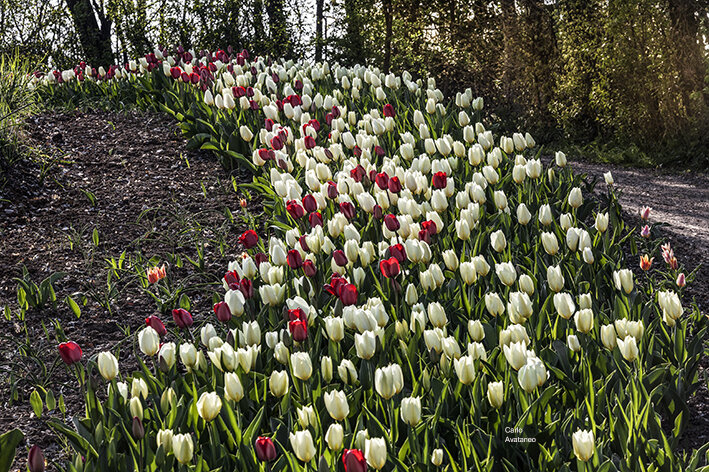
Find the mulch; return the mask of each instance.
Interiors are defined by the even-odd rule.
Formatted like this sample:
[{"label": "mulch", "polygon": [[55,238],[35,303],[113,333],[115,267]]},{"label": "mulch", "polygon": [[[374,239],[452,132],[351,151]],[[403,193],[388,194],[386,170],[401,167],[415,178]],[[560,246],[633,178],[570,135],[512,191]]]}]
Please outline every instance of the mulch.
[{"label": "mulch", "polygon": [[[52,319],[58,319],[67,338],[80,343],[86,356],[93,356],[125,339],[124,326],[135,332],[149,315],[157,314],[155,302],[136,285],[118,281],[120,293],[112,300],[110,313],[91,297],[78,319],[63,300],[68,294],[78,301],[77,292],[105,292],[107,270],[105,259],[119,258],[123,251],[164,260],[168,254],[181,253],[184,266],[168,268],[168,276],[175,280],[196,279],[217,283],[231,261],[242,251],[237,239],[243,230],[241,197],[235,193],[231,179],[211,153],[188,150],[174,120],[160,114],[138,113],[77,112],[69,114],[49,113],[34,117],[28,125],[29,141],[44,158],[43,163],[29,164],[10,170],[10,183],[0,193],[0,307],[9,306],[17,312],[16,281],[24,265],[35,283],[58,271],[66,273],[55,285],[58,307],[27,311],[28,336],[36,355],[51,371],[45,374],[26,356],[20,355],[25,334],[15,316],[10,323],[0,317],[0,425],[1,432],[17,427],[25,433],[26,445],[40,444],[49,460],[56,459],[59,449],[42,417],[36,419],[27,401],[35,382],[40,381],[58,397],[63,393],[69,413],[76,413],[83,403],[73,380],[58,359]],[[196,323],[212,316],[212,291],[202,289],[189,292]],[[196,241],[205,241],[203,274],[184,258],[197,259]],[[250,174],[237,172],[232,175],[240,183],[252,180]],[[15,467],[24,467],[25,449],[21,447]],[[261,211],[256,199],[246,206],[252,214]],[[91,238],[96,228],[100,244],[95,248]],[[221,239],[227,244],[223,255],[216,242]],[[121,356],[122,370],[131,361]],[[11,397],[10,383],[16,386],[15,398]],[[233,214],[233,220],[226,216],[225,208]]]}]

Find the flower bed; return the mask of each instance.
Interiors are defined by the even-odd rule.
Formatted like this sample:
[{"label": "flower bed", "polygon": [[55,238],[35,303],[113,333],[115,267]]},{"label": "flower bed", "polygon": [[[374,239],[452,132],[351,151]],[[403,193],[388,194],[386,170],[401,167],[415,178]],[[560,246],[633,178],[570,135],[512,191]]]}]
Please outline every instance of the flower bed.
[{"label": "flower bed", "polygon": [[[686,400],[696,388],[707,322],[696,309],[683,307],[680,296],[686,281],[668,245],[661,248],[666,269],[648,273],[660,244],[624,226],[610,173],[602,205],[589,197],[594,186],[573,173],[561,152],[550,166],[541,164],[541,152],[530,135],[496,136],[480,121],[484,102],[468,89],[447,102],[432,79],[414,81],[409,74],[384,74],[372,68],[272,61],[223,51],[201,54],[180,50],[170,57],[165,50],[107,72],[84,66],[34,80],[49,103],[128,102],[173,114],[194,146],[215,151],[227,169],[244,165],[254,172],[253,183],[241,186],[245,193],[260,193],[266,205],[268,234],[246,231],[223,279],[224,299],[214,305],[214,313],[192,314],[174,305],[170,321],[151,315],[133,340],[141,368],[134,372],[121,372],[118,352],[102,352],[85,359],[77,344],[61,344],[60,353],[86,391],[86,415],[68,424],[52,419],[51,426],[69,442],[75,458],[67,470],[308,470],[430,470],[642,470],[691,470],[706,451],[697,451],[695,464],[673,452],[688,416]],[[145,276],[157,291],[171,275],[156,267]],[[624,247],[634,256],[628,263]]]}]

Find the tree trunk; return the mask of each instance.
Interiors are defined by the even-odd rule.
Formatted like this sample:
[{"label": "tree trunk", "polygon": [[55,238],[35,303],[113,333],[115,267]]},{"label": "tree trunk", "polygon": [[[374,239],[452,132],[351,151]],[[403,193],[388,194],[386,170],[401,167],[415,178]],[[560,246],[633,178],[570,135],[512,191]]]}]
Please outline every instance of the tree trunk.
[{"label": "tree trunk", "polygon": [[291,58],[291,46],[288,35],[286,20],[285,4],[284,0],[266,0],[265,4],[268,17],[271,42],[269,46],[269,52],[278,57],[287,58]]},{"label": "tree trunk", "polygon": [[89,0],[65,0],[69,9],[77,31],[82,48],[88,62],[95,66],[104,66],[113,64],[113,57],[110,32],[111,28],[111,21],[100,12],[97,12],[101,18],[101,25],[99,26],[94,10]]},{"label": "tree trunk", "polygon": [[699,19],[702,13],[706,16],[706,11],[698,11],[690,0],[669,0],[668,4],[671,27],[674,34],[676,61],[682,87],[682,93],[685,107],[689,105],[689,96],[692,92],[701,91],[703,87],[705,69],[702,49],[703,45],[699,33]]},{"label": "tree trunk", "polygon": [[392,19],[392,0],[383,0],[383,6],[385,18],[385,28],[384,61],[383,67],[385,72],[388,73],[391,65],[392,43],[393,28]]},{"label": "tree trunk", "polygon": [[324,41],[323,34],[323,20],[324,0],[316,0],[316,26],[315,49],[315,61],[318,62],[322,61],[323,57],[323,45]]}]

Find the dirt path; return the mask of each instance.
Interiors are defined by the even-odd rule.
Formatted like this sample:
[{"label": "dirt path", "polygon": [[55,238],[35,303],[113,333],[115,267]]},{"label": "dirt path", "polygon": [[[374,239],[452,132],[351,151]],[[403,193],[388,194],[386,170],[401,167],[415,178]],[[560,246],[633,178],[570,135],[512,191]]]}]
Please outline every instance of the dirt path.
[{"label": "dirt path", "polygon": [[[690,300],[695,298],[702,313],[709,314],[709,174],[692,172],[673,172],[662,170],[630,168],[609,164],[600,164],[574,160],[571,164],[575,171],[598,177],[599,181],[598,190],[605,189],[603,172],[611,171],[617,188],[621,190],[620,202],[627,213],[630,221],[639,222],[639,211],[644,205],[652,208],[650,221],[654,223],[667,223],[662,232],[670,242],[679,261],[690,271],[701,265],[693,284],[689,285],[686,293]],[[660,261],[660,257],[656,257],[656,262]]]}]

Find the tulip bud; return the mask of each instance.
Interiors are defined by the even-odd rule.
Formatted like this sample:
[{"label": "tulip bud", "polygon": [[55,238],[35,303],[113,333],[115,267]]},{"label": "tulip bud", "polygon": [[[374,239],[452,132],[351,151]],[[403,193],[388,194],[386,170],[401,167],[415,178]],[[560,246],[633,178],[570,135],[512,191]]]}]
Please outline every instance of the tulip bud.
[{"label": "tulip bud", "polygon": [[324,393],[324,401],[328,412],[333,419],[337,421],[343,421],[349,414],[349,406],[346,395],[343,391],[333,391]]},{"label": "tulip bud", "polygon": [[373,438],[365,440],[364,454],[369,465],[378,470],[382,469],[386,463],[387,453],[387,448],[385,438]]},{"label": "tulip bud", "polygon": [[330,449],[334,451],[338,451],[342,448],[344,437],[344,430],[341,424],[337,423],[333,423],[328,429],[326,433],[325,438],[327,444]]},{"label": "tulip bud", "polygon": [[194,446],[191,435],[187,434],[175,434],[172,439],[172,449],[175,457],[180,464],[186,464],[192,461]]},{"label": "tulip bud", "polygon": [[564,287],[564,278],[562,274],[560,266],[549,266],[547,269],[547,279],[550,289],[555,292],[560,292]]},{"label": "tulip bud", "polygon": [[400,411],[401,419],[410,426],[416,426],[421,420],[421,401],[419,397],[410,397],[404,398],[401,402]]},{"label": "tulip bud", "polygon": [[592,431],[577,430],[572,436],[572,442],[574,453],[579,461],[588,462],[594,454],[594,436]]},{"label": "tulip bud", "polygon": [[441,466],[441,465],[443,461],[443,450],[439,448],[438,449],[434,449],[432,453],[431,460],[432,464],[437,467]]},{"label": "tulip bud", "polygon": [[45,472],[46,463],[45,458],[43,452],[39,446],[33,445],[30,449],[28,454],[27,463],[30,472]]},{"label": "tulip bud", "polygon": [[312,436],[309,430],[302,431],[298,431],[294,433],[290,433],[290,440],[291,446],[297,458],[301,461],[307,463],[313,458],[316,452],[313,442]]},{"label": "tulip bud", "polygon": [[482,324],[479,320],[469,320],[468,325],[468,331],[471,338],[475,341],[480,341],[485,338],[485,333]]},{"label": "tulip bud", "polygon": [[97,361],[100,374],[105,380],[110,381],[117,377],[119,371],[118,362],[115,356],[110,352],[100,352]]},{"label": "tulip bud", "polygon": [[134,417],[132,423],[132,430],[131,430],[133,438],[140,440],[145,436],[145,431],[142,422],[138,417]]},{"label": "tulip bud", "polygon": [[578,338],[576,335],[568,335],[567,338],[567,345],[569,349],[575,352],[580,352],[581,348]]},{"label": "tulip bud", "polygon": [[612,351],[616,346],[616,332],[612,324],[608,324],[601,327],[601,339],[603,344],[607,349]]},{"label": "tulip bud", "polygon": [[487,396],[489,402],[492,407],[498,409],[502,406],[504,399],[504,386],[502,381],[497,382],[492,382],[488,383]]},{"label": "tulip bud", "polygon": [[158,448],[162,446],[165,453],[172,452],[172,447],[173,439],[174,435],[172,430],[168,429],[162,430],[162,429],[157,432],[156,439],[156,444]]},{"label": "tulip bud", "polygon": [[635,337],[629,335],[624,338],[626,339],[617,339],[617,344],[621,353],[626,360],[630,362],[634,361],[638,357],[639,351],[637,346],[637,342]]},{"label": "tulip bud", "polygon": [[153,356],[157,353],[160,346],[160,341],[158,333],[151,327],[148,326],[139,332],[138,336],[139,340],[139,346],[141,350],[145,355],[149,356]]},{"label": "tulip bud", "polygon": [[269,388],[272,395],[278,398],[282,397],[288,392],[289,382],[288,373],[285,371],[273,371],[269,379]]},{"label": "tulip bud", "polygon": [[269,462],[273,461],[277,457],[277,453],[273,442],[271,438],[259,436],[256,440],[254,446],[255,451],[258,459],[262,462]]}]

